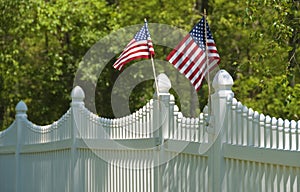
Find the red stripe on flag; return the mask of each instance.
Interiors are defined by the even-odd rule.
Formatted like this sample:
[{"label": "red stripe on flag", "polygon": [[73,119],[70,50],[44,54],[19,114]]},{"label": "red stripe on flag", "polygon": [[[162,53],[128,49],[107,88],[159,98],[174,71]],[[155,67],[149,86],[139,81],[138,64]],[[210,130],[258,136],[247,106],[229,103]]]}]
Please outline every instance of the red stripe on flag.
[{"label": "red stripe on flag", "polygon": [[[113,66],[116,68],[120,69],[127,63],[135,59],[142,58],[149,59],[150,57],[150,53],[144,49],[143,50],[139,50],[134,52],[127,56],[123,58],[119,58],[121,59],[117,61]],[[132,55],[136,54],[137,54],[137,56],[131,57]]]},{"label": "red stripe on flag", "polygon": [[[127,46],[125,50],[122,53],[114,64],[113,66],[117,69],[119,70],[127,63],[135,59],[143,58],[148,59],[149,59],[151,54],[154,54],[154,50],[153,47],[148,48],[149,43],[148,41],[140,42],[142,41],[137,42],[133,40],[133,41],[130,42],[130,46]],[[138,53],[141,54],[133,57],[130,56]],[[149,50],[150,48],[151,50],[151,51]]]},{"label": "red stripe on flag", "polygon": [[124,49],[124,50],[120,56],[119,57],[119,58],[125,55],[131,50],[135,48],[137,48],[141,46],[148,46],[148,43],[146,42],[141,42],[143,41],[139,42],[133,42],[131,45]]},{"label": "red stripe on flag", "polygon": [[173,56],[174,55],[177,53],[180,48],[181,46],[182,48],[182,46],[190,36],[189,34],[187,35],[186,35],[182,41],[175,47],[167,57],[167,60],[170,60]]},{"label": "red stripe on flag", "polygon": [[[190,71],[188,70],[192,70],[192,66],[193,67],[197,64],[198,64],[197,69],[200,65],[201,67],[201,63],[200,59],[203,54],[203,53],[202,49],[197,55],[192,63],[194,64],[190,65],[190,67],[185,70],[184,73],[185,74],[186,74]],[[203,59],[202,60],[203,62]]]},{"label": "red stripe on flag", "polygon": [[192,45],[187,49],[190,49],[193,44],[194,46],[195,47],[191,50],[188,50],[190,51],[186,53],[188,54],[185,54],[186,57],[182,63],[182,64],[179,65],[178,68],[180,70],[186,65],[188,61],[191,61],[191,59],[196,51],[197,51],[198,48],[196,44],[192,41],[191,42]]}]

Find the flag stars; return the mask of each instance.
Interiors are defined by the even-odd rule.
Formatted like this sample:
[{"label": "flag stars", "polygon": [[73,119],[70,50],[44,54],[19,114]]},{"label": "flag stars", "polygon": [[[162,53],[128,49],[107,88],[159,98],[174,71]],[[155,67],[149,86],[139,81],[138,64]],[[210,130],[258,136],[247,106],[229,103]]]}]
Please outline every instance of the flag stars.
[{"label": "flag stars", "polygon": [[150,34],[146,27],[147,26],[143,26],[139,32],[134,36],[134,38],[136,41],[147,40],[148,38],[149,36],[150,38]]},{"label": "flag stars", "polygon": [[[199,46],[201,49],[205,50],[206,48],[205,29],[205,22],[203,17],[201,20],[190,32],[191,37],[192,37]],[[207,39],[209,39],[213,40],[213,38],[211,32],[207,23],[206,24]]]}]

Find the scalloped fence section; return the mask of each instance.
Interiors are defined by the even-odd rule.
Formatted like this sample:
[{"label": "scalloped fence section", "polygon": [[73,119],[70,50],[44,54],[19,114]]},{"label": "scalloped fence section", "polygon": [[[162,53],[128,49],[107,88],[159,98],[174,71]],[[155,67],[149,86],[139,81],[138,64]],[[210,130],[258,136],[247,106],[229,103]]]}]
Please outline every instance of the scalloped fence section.
[{"label": "scalloped fence section", "polygon": [[228,100],[227,127],[225,134],[225,142],[234,145],[247,146],[251,146],[261,148],[282,150],[299,151],[300,147],[300,142],[299,144],[300,136],[299,132],[300,130],[300,121],[289,120],[267,116],[259,113],[250,108],[250,109],[243,105],[234,98]]},{"label": "scalloped fence section", "polygon": [[75,120],[76,127],[78,128],[79,136],[85,139],[131,139],[152,138],[153,136],[152,124],[153,124],[152,118],[153,110],[153,100],[150,100],[145,106],[130,115],[119,118],[111,119],[100,117],[94,114],[84,107],[80,107],[78,116]]},{"label": "scalloped fence section", "polygon": [[233,81],[230,75],[224,70],[220,70],[216,75],[213,82],[214,92],[209,103],[198,116],[193,118],[184,116],[176,105],[174,96],[168,92],[172,85],[165,74],[158,77],[159,94],[155,93],[153,98],[143,107],[131,114],[123,117],[111,119],[101,117],[89,111],[84,105],[84,91],[79,87],[75,87],[71,94],[72,100],[69,110],[58,120],[49,125],[42,126],[34,124],[27,119],[27,105],[21,100],[16,107],[16,118],[10,127],[0,133],[0,191],[50,192],[57,191],[88,192],[109,191],[145,191],[149,192],[172,191],[201,191],[205,192],[266,191],[300,191],[300,121],[293,121],[270,117],[248,108],[234,98],[234,94],[231,89]]}]

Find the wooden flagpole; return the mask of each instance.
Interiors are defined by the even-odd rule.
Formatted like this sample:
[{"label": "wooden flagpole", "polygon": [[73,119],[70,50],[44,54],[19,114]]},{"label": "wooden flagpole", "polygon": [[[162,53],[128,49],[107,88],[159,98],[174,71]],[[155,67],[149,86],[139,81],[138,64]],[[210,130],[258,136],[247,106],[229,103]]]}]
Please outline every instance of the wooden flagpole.
[{"label": "wooden flagpole", "polygon": [[[158,84],[156,76],[156,73],[154,63],[153,57],[150,53],[151,62],[152,64],[152,68],[154,76],[155,84],[156,88],[157,96],[159,95]],[[147,19],[145,18],[144,20],[147,25]],[[149,36],[148,38],[150,38]]]},{"label": "wooden flagpole", "polygon": [[155,66],[154,65],[154,61],[152,55],[150,55],[151,59],[152,66],[154,77],[156,89],[157,95],[159,95],[158,84],[156,76]]},{"label": "wooden flagpole", "polygon": [[[158,110],[160,110],[159,93],[157,78],[156,73],[154,62],[154,60],[152,54],[150,54],[151,64],[152,62],[152,67],[155,83],[157,96],[158,104]],[[157,175],[158,180],[156,180],[155,184],[157,181],[157,186],[158,187],[154,186],[155,190],[160,191],[161,191],[160,177],[159,175],[160,173],[159,167],[161,166],[157,166],[157,170],[155,171]],[[160,154],[158,154],[157,157],[157,163],[160,163]],[[157,149],[158,153],[161,153],[162,152],[159,145],[158,147],[157,145]],[[147,22],[146,17],[144,20],[147,25]],[[160,122],[161,121],[157,122],[160,123]],[[150,38],[152,37],[147,37]]]},{"label": "wooden flagpole", "polygon": [[212,115],[211,112],[212,112],[211,107],[212,109],[211,102],[211,83],[210,78],[209,61],[208,52],[207,35],[207,28],[206,15],[207,17],[206,13],[206,9],[204,9],[204,23],[205,27],[204,25],[205,33],[205,44],[206,48],[205,53],[206,51],[206,67],[208,71],[207,70],[207,75],[208,91],[208,106],[209,104],[208,111],[208,118]]}]

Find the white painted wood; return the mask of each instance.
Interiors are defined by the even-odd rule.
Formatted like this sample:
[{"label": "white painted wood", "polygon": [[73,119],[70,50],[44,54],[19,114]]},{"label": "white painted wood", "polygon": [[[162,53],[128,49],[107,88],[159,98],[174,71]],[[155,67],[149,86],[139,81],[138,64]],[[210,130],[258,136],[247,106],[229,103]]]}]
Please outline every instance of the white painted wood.
[{"label": "white painted wood", "polygon": [[[75,87],[71,94],[72,100],[70,109],[58,120],[49,125],[39,126],[27,120],[27,105],[21,101],[16,107],[16,118],[10,127],[0,133],[0,191],[50,192],[55,191],[121,191],[147,191],[152,192],[159,191],[223,191],[227,192],[238,191],[300,191],[300,143],[300,121],[286,120],[269,116],[250,109],[234,98],[231,88],[233,82],[229,74],[221,70],[216,76],[213,83],[216,92],[212,96],[212,117],[208,113],[208,106],[195,118],[185,117],[175,104],[175,98],[169,92],[171,84],[166,75],[161,75],[158,82],[160,93],[148,102],[145,106],[128,116],[112,119],[100,117],[90,112],[84,105],[84,91],[79,87]],[[199,149],[209,149],[205,152],[199,153]]]}]

